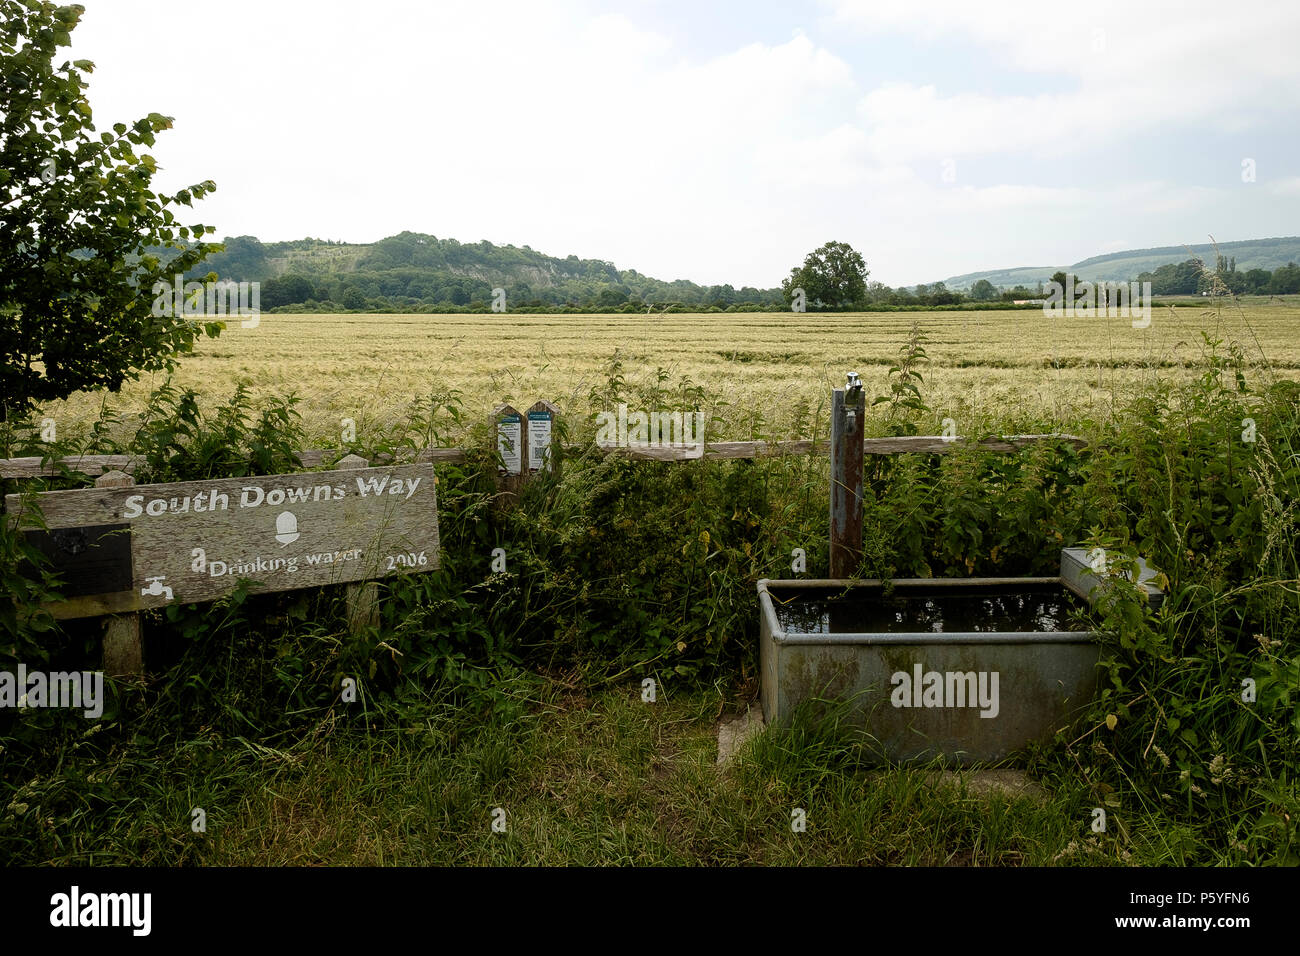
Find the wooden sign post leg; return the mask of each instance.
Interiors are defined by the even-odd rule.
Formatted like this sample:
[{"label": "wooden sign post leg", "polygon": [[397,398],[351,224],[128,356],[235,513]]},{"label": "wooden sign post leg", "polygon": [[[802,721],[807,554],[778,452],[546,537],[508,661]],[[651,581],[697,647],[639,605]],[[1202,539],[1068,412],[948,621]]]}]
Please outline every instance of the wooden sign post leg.
[{"label": "wooden sign post leg", "polygon": [[527,420],[510,404],[500,404],[492,413],[493,433],[496,439],[498,453],[502,460],[502,466],[498,469],[497,484],[500,493],[496,500],[496,506],[503,509],[515,505],[527,474],[525,458],[527,452]]},{"label": "wooden sign post leg", "polygon": [[[346,585],[345,592],[346,617],[349,633],[356,636],[370,626],[376,626],[379,620],[378,597],[378,586],[376,582],[371,581],[362,583]],[[339,461],[335,467],[340,470],[349,470],[368,468],[368,461],[356,455],[348,455]]]},{"label": "wooden sign post leg", "polygon": [[855,373],[849,373],[849,386],[834,389],[832,395],[831,424],[830,553],[829,576],[833,579],[847,578],[856,574],[861,561],[862,547],[862,516],[865,397]]},{"label": "wooden sign post leg", "polygon": [[[105,631],[102,644],[104,670],[111,677],[144,675],[141,618],[138,612],[107,616],[105,623]],[[94,483],[96,488],[110,488],[129,487],[135,484],[134,479],[123,472],[114,470],[101,475]]]}]

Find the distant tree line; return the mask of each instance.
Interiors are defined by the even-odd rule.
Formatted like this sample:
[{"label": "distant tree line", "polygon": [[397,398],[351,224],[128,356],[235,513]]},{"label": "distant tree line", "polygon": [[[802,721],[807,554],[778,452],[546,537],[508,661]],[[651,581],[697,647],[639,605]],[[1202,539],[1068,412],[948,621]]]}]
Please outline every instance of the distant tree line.
[{"label": "distant tree line", "polygon": [[861,255],[846,242],[830,241],[809,253],[800,266],[794,267],[781,286],[786,305],[807,311],[885,310],[915,308],[943,308],[974,304],[989,306],[1042,295],[1041,284],[1037,292],[1021,286],[1000,291],[985,279],[978,280],[968,293],[948,289],[942,281],[930,285],[919,284],[910,289],[905,287],[893,288],[876,281],[868,282],[869,270]]},{"label": "distant tree line", "polygon": [[1137,280],[1152,282],[1151,292],[1155,295],[1197,294],[1225,289],[1234,294],[1261,295],[1280,295],[1300,293],[1300,266],[1292,262],[1273,271],[1257,268],[1239,272],[1236,267],[1235,258],[1219,255],[1214,270],[1204,270],[1202,260],[1193,258],[1174,264],[1163,265],[1151,272],[1142,272]]},{"label": "distant tree line", "polygon": [[[222,252],[210,256],[204,266],[190,271],[186,278],[200,278],[210,270],[223,279],[260,282],[262,309],[307,312],[479,312],[491,309],[494,289],[503,289],[508,312],[746,312],[789,308],[796,289],[804,289],[807,312],[1009,307],[1015,301],[1044,299],[1044,283],[1004,288],[980,278],[967,291],[950,289],[942,282],[895,288],[871,280],[863,258],[845,243],[830,242],[812,252],[777,289],[697,284],[686,280],[662,281],[598,260],[546,256],[527,247],[498,246],[488,242],[464,243],[408,231],[364,247],[315,238],[265,244],[251,236],[227,238]],[[1198,258],[1169,264],[1139,275],[1137,281],[1150,281],[1155,295],[1193,295],[1212,290],[1216,281],[1235,294],[1300,294],[1300,268],[1293,262],[1272,272],[1260,268],[1237,272],[1235,258],[1222,257],[1208,274]],[[1051,278],[1064,284],[1067,275],[1062,270]]]},{"label": "distant tree line", "polygon": [[998,288],[986,279],[980,279],[967,291],[949,289],[943,281],[927,284],[919,284],[910,288],[904,287],[892,288],[877,282],[870,282],[867,287],[863,304],[869,309],[877,306],[922,307],[937,307],[976,304],[1005,304],[1020,300],[1043,298],[1045,294],[1041,282],[1032,288],[1020,284],[1010,288]]}]

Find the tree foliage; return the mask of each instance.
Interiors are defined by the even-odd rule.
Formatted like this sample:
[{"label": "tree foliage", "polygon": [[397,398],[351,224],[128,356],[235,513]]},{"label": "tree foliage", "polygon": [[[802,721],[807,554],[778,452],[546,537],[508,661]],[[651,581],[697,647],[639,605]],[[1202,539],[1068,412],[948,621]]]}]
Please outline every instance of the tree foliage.
[{"label": "tree foliage", "polygon": [[781,284],[787,303],[794,301],[795,289],[802,289],[809,304],[821,303],[831,307],[856,305],[863,302],[867,295],[866,279],[869,274],[862,256],[846,243],[830,241],[807,255],[802,266],[791,269],[791,275]]},{"label": "tree foliage", "polygon": [[[154,282],[172,283],[174,275],[195,268],[216,245],[200,241],[211,226],[180,226],[170,207],[190,204],[216,187],[210,180],[165,196],[149,186],[158,166],[144,150],[154,145],[156,134],[172,126],[172,119],[153,112],[129,126],[120,122],[96,134],[83,76],[94,70],[88,59],[54,65],[59,48],[70,45],[70,35],[84,11],[80,5],[60,6],[41,0],[0,0],[0,259],[0,421],[25,414],[39,402],[63,398],[79,390],[104,387],[114,391],[141,372],[173,367],[177,354],[190,351],[201,327],[176,314],[154,316]],[[202,328],[216,336],[220,324],[207,322]],[[159,250],[180,248],[166,263]]]}]

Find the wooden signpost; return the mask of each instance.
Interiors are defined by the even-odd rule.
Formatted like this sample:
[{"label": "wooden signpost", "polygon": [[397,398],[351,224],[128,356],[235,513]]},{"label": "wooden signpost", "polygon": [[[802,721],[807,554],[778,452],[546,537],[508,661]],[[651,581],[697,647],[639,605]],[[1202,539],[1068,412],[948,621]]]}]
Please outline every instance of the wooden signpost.
[{"label": "wooden signpost", "polygon": [[497,449],[501,461],[498,467],[498,487],[502,493],[501,504],[508,503],[517,497],[525,479],[523,468],[525,429],[523,418],[515,408],[508,404],[500,404],[493,412]]},{"label": "wooden signpost", "polygon": [[554,473],[556,469],[557,446],[552,441],[560,410],[553,404],[544,400],[539,400],[527,411],[528,472],[532,474],[544,470]]},{"label": "wooden signpost", "polygon": [[[211,601],[234,590],[241,579],[251,581],[254,592],[271,592],[371,580],[439,568],[436,491],[432,464],[418,464],[378,468],[355,467],[361,460],[333,471],[202,481],[47,492],[35,496],[48,530],[27,532],[28,539],[52,559],[54,569],[63,571],[65,600],[47,608],[58,619],[125,613],[180,603]],[[6,511],[17,520],[23,497],[14,494],[6,498]]]},{"label": "wooden signpost", "polygon": [[498,507],[508,507],[517,501],[520,492],[531,476],[543,471],[555,472],[558,446],[553,442],[559,411],[554,404],[543,400],[535,403],[527,412],[522,414],[509,404],[498,405],[492,412],[492,421],[500,463],[497,470],[497,487],[501,493],[496,503]]}]

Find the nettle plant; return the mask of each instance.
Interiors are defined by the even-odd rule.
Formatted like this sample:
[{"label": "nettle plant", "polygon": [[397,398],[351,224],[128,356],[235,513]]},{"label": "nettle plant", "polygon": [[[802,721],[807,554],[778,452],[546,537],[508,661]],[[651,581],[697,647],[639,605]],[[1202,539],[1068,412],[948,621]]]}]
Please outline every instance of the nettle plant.
[{"label": "nettle plant", "polygon": [[[1297,593],[1296,500],[1300,498],[1300,406],[1292,383],[1252,384],[1240,349],[1206,338],[1206,373],[1183,386],[1153,385],[1105,428],[1089,459],[1084,499],[1096,505],[1089,545],[1103,549],[1113,572],[1132,571],[1131,555],[1142,554],[1164,573],[1165,599],[1158,613],[1149,612],[1130,587],[1117,587],[1115,601],[1102,606],[1100,628],[1107,636],[1102,685],[1087,720],[1088,776],[1097,798],[1129,810],[1176,815],[1218,845],[1225,861],[1255,859],[1300,863],[1294,783],[1300,751],[1300,597]],[[1166,850],[1175,863],[1192,851],[1171,844]]]},{"label": "nettle plant", "polygon": [[872,402],[872,406],[887,404],[888,430],[891,435],[914,435],[919,432],[915,421],[921,414],[931,411],[920,393],[924,378],[918,368],[929,360],[924,347],[926,336],[919,323],[914,321],[911,327],[906,344],[900,349],[899,362],[888,370],[890,394],[876,397]]}]

